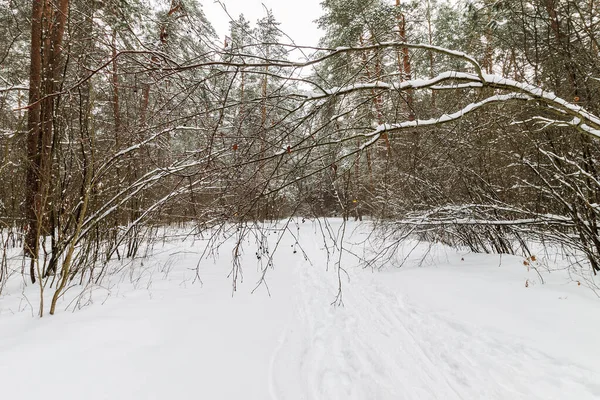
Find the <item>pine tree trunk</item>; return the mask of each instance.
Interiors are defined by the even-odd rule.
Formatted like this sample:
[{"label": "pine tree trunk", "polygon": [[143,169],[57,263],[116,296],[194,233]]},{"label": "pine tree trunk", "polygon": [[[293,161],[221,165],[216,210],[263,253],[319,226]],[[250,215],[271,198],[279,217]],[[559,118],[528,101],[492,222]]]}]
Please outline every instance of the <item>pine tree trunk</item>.
[{"label": "pine tree trunk", "polygon": [[27,184],[25,202],[27,220],[27,229],[24,247],[25,254],[31,258],[30,274],[32,282],[36,282],[34,266],[39,252],[39,239],[43,232],[43,225],[46,218],[46,204],[49,192],[50,177],[52,172],[52,158],[53,136],[54,108],[58,97],[57,90],[60,77],[60,61],[62,45],[68,10],[68,0],[61,0],[57,2],[50,0],[34,0],[32,4],[32,14],[30,68],[30,80],[28,122],[27,156],[28,160],[27,173]]},{"label": "pine tree trunk", "polygon": [[42,0],[34,0],[32,6],[31,35],[30,72],[29,97],[28,124],[27,155],[28,160],[26,184],[25,212],[27,219],[26,236],[24,246],[24,251],[31,259],[30,273],[32,282],[35,283],[34,261],[37,256],[38,248],[37,240],[39,227],[37,217],[39,207],[38,203],[39,181],[39,156],[38,145],[41,134],[41,125],[40,121],[41,107],[40,101],[41,95],[42,49],[42,20],[43,4]]},{"label": "pine tree trunk", "polygon": [[[407,47],[403,47],[401,50],[402,55],[398,54],[398,63],[402,81],[403,80],[410,80],[412,75],[409,51]],[[404,14],[399,12],[397,19],[398,24],[400,41],[402,42],[406,42],[406,22]],[[415,119],[413,104],[414,103],[413,98],[414,97],[413,90],[409,89],[406,91],[407,97],[408,119],[412,121]],[[400,4],[400,0],[396,0],[396,6],[399,11]]]}]

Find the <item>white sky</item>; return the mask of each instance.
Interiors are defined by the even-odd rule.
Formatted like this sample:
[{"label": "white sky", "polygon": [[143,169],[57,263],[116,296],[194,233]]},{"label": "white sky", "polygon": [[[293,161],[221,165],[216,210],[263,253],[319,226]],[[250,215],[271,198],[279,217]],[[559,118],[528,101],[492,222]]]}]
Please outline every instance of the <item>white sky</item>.
[{"label": "white sky", "polygon": [[[266,14],[263,5],[273,10],[275,18],[281,23],[280,28],[294,40],[298,45],[316,45],[322,34],[313,21],[321,15],[320,0],[302,0],[295,2],[288,0],[222,0],[232,18],[237,18],[241,12],[253,24]],[[229,18],[220,5],[213,0],[202,0],[203,10],[221,38],[229,31]]]}]

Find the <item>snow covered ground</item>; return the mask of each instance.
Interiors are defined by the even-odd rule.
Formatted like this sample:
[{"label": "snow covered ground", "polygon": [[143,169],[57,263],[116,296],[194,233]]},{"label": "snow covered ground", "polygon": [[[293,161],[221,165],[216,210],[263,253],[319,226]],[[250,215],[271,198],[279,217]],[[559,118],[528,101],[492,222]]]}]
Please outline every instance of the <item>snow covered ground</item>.
[{"label": "snow covered ground", "polygon": [[[244,244],[243,280],[233,298],[230,277],[232,240],[219,249],[220,258],[200,262],[198,272],[203,284],[194,281],[198,260],[206,243],[202,241],[174,240],[156,248],[154,255],[113,275],[102,287],[89,288],[77,302],[78,288],[70,289],[54,317],[32,318],[36,305],[36,287],[24,287],[21,279],[14,275],[0,298],[0,386],[3,399],[277,399],[281,400],[388,399],[562,399],[600,399],[600,348],[597,344],[600,330],[600,301],[593,292],[561,271],[543,274],[546,284],[541,284],[537,272],[524,265],[521,257],[472,254],[435,246],[406,244],[398,259],[407,259],[401,269],[392,264],[379,271],[361,269],[352,253],[361,254],[366,231],[350,224],[346,236],[349,251],[342,254],[341,264],[348,274],[339,275],[335,265],[339,255],[332,242],[323,240],[318,223],[307,221],[291,227],[274,256],[275,268],[267,270],[267,283],[252,293],[261,274],[254,241]],[[343,307],[333,307],[340,275],[343,283]],[[556,261],[539,254],[537,264],[553,266]],[[269,237],[271,252],[278,235],[274,229]],[[335,233],[342,222],[330,221]],[[327,264],[326,241],[332,258]]]}]

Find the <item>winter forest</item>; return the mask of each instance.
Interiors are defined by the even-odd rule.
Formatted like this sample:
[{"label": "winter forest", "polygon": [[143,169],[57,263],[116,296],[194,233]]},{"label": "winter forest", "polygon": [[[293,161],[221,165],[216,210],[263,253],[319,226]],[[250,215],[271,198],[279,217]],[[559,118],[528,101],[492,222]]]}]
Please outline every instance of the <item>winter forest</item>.
[{"label": "winter forest", "polygon": [[[289,35],[267,3],[259,20],[229,13],[226,0],[217,3],[230,20],[226,35],[219,35],[203,9],[204,0],[0,0],[0,384],[12,399],[61,396],[67,398],[366,399],[592,399],[600,397],[597,336],[600,325],[600,163],[600,0],[321,0],[321,15],[309,29],[323,32],[318,46]],[[107,374],[105,386],[93,382],[96,374]],[[39,387],[22,388],[39,379]]]}]

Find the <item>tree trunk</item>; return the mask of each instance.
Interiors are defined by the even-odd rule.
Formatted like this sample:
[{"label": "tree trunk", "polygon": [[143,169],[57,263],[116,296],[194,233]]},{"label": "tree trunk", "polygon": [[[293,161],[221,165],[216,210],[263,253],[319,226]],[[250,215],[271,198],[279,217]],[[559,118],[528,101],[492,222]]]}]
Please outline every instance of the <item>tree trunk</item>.
[{"label": "tree trunk", "polygon": [[42,0],[34,0],[32,6],[31,37],[30,70],[29,99],[28,122],[27,157],[28,164],[27,168],[25,210],[27,219],[26,234],[24,245],[25,254],[31,258],[30,276],[33,283],[35,282],[34,260],[37,256],[38,248],[37,240],[39,227],[37,221],[39,182],[39,156],[38,145],[41,134],[41,126],[40,122],[41,106],[40,102],[41,94],[42,48],[42,15],[43,7]]},{"label": "tree trunk", "polygon": [[68,6],[68,0],[58,0],[58,2],[50,0],[33,0],[32,7],[31,46],[30,61],[30,82],[28,116],[27,164],[27,182],[25,204],[27,220],[27,228],[24,246],[25,254],[31,258],[31,264],[30,269],[31,279],[35,284],[35,272],[34,267],[39,251],[39,239],[43,232],[43,226],[46,212],[45,208],[49,191],[49,185],[52,168],[52,154],[54,106],[58,97],[56,90],[60,75],[60,59]]},{"label": "tree trunk", "polygon": [[[411,80],[411,67],[409,51],[408,47],[404,47],[400,50],[402,54],[398,53],[398,65],[401,76],[401,80]],[[400,40],[402,42],[406,42],[406,22],[404,14],[400,12],[400,0],[396,0],[396,6],[398,10],[397,20],[398,24]],[[413,98],[414,94],[412,89],[406,90],[407,96],[406,100],[408,111],[408,119],[411,121],[415,119],[413,104]]]}]

